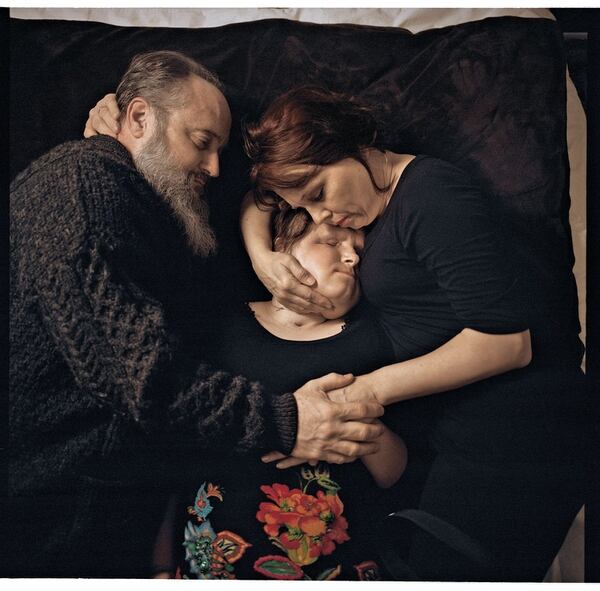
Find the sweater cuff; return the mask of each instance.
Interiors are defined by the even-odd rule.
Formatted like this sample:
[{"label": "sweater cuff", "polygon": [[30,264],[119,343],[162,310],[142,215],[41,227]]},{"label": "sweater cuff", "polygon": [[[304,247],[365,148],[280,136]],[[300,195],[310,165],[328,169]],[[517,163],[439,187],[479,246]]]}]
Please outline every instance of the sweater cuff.
[{"label": "sweater cuff", "polygon": [[291,392],[271,398],[272,418],[274,429],[273,431],[274,439],[272,448],[286,455],[290,454],[295,445],[298,423],[298,411],[295,397]]}]

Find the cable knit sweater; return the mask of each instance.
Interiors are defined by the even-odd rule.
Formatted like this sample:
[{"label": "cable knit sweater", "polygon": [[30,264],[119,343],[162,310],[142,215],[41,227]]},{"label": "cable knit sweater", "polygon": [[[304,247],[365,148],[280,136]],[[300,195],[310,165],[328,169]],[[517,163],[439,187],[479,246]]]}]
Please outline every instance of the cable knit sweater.
[{"label": "cable knit sweater", "polygon": [[217,458],[225,452],[271,448],[289,452],[293,446],[297,424],[295,400],[291,394],[266,393],[260,385],[202,364],[202,320],[215,312],[209,309],[210,279],[201,261],[189,254],[182,231],[168,207],[136,170],[128,151],[116,140],[103,136],[64,144],[43,156],[17,177],[11,186],[10,353],[10,443],[9,491],[14,499],[26,498],[39,492],[67,489],[84,474],[129,481],[151,470],[149,462],[167,449],[179,449],[203,457]]}]

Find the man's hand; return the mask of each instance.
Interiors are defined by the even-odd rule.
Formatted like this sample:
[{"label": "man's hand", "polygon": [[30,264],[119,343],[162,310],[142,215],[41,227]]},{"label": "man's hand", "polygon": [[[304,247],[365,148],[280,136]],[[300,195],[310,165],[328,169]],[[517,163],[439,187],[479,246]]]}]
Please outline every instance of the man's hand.
[{"label": "man's hand", "polygon": [[276,451],[272,451],[262,456],[261,459],[264,463],[270,463],[278,460],[276,467],[279,469],[283,469],[292,467],[307,463],[312,466],[316,466],[318,464],[318,460],[308,460],[304,458],[297,458],[293,456],[286,456],[280,452]]},{"label": "man's hand", "polygon": [[321,378],[310,381],[294,393],[298,409],[298,429],[296,443],[291,455],[297,458],[303,458],[307,460],[321,460],[333,463],[344,463],[353,461],[358,457],[376,452],[379,448],[375,440],[382,434],[384,427],[380,424],[372,424],[366,421],[383,415],[384,408],[374,401],[344,403],[332,402],[327,393],[332,390],[346,388],[354,379],[352,375],[342,375],[331,373]]},{"label": "man's hand", "polygon": [[100,134],[107,135],[115,139],[120,130],[120,125],[119,121],[120,113],[115,94],[106,94],[89,112],[89,116],[86,122],[84,132],[84,137],[87,138]]},{"label": "man's hand", "polygon": [[340,403],[363,402],[375,403],[380,404],[373,381],[370,374],[366,374],[361,376],[356,377],[353,382],[343,387],[329,391],[328,396],[332,401]]},{"label": "man's hand", "polygon": [[275,297],[280,302],[287,308],[301,314],[312,313],[320,313],[333,307],[329,299],[322,295],[314,288],[315,280],[311,274],[291,255],[283,252],[268,252],[254,265],[254,269],[260,280]]}]

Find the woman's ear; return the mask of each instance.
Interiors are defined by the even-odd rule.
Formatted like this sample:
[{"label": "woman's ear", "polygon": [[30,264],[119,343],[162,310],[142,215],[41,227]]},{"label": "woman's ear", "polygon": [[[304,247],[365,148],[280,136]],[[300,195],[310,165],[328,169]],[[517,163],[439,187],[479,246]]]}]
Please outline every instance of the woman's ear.
[{"label": "woman's ear", "polygon": [[132,136],[140,140],[145,134],[147,132],[150,120],[150,107],[146,100],[141,97],[135,97],[128,105],[125,116],[125,122]]}]

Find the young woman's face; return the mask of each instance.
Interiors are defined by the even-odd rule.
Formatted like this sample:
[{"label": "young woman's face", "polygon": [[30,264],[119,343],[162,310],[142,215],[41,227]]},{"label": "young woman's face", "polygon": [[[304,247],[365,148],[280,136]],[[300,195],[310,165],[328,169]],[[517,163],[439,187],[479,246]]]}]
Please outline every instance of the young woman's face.
[{"label": "young woman's face", "polygon": [[305,208],[316,224],[327,224],[346,228],[359,229],[369,225],[381,214],[385,207],[385,201],[377,192],[365,167],[359,162],[349,157],[334,164],[322,166],[308,165],[297,166],[289,170],[302,174],[316,173],[302,188],[277,189],[277,194],[294,208]]},{"label": "young woman's face", "polygon": [[364,245],[364,232],[324,224],[318,225],[312,224],[310,231],[292,247],[291,252],[304,267],[316,278],[318,291],[330,299],[335,306],[333,310],[323,315],[329,318],[339,318],[357,303],[360,296],[357,268]]}]

